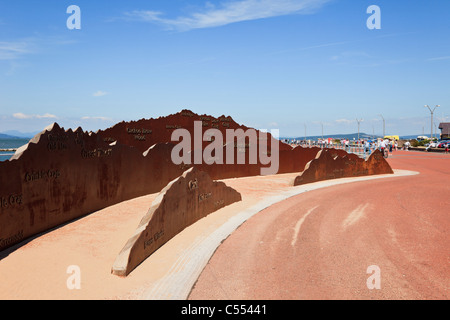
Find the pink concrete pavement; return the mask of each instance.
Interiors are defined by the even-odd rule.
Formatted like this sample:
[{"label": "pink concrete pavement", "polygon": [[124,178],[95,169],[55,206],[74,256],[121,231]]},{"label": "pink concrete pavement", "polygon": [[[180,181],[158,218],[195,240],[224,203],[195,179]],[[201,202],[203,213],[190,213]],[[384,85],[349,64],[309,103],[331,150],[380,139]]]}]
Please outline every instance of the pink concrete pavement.
[{"label": "pink concrete pavement", "polygon": [[[167,243],[146,260],[125,279],[110,274],[112,263],[150,206],[155,194],[127,201],[102,210],[29,240],[14,248],[0,253],[0,299],[157,299],[186,298],[198,278],[190,299],[256,299],[399,298],[448,298],[449,260],[448,254],[449,156],[398,152],[390,161],[395,168],[422,172],[419,176],[390,177],[329,187],[314,191],[312,186],[305,187],[308,191],[283,201],[284,196],[272,203],[272,198],[298,191],[290,185],[296,174],[226,180],[227,184],[242,193],[243,201],[224,208],[195,223]],[[381,290],[368,291],[365,284],[368,276],[365,271],[369,265],[378,265],[381,270]],[[69,266],[78,266],[81,271],[81,288],[70,290],[66,282],[70,279]],[[210,245],[210,237],[234,220],[235,224],[220,236],[229,238],[220,245],[223,238],[214,238],[215,244]],[[253,216],[242,225],[250,208],[255,208]],[[198,243],[205,243],[210,246],[205,251]],[[183,272],[192,267],[192,271],[187,278]],[[266,202],[271,206],[262,212]],[[241,225],[235,232],[233,227]]]},{"label": "pink concrete pavement", "polygon": [[[320,189],[296,196],[267,208],[250,219],[237,230],[220,246],[206,266],[190,294],[189,299],[239,299],[243,300],[268,299],[448,299],[450,295],[450,240],[449,236],[450,216],[450,155],[397,151],[388,161],[394,169],[402,169],[418,171],[420,175],[360,182]],[[368,266],[378,266],[381,289],[369,289],[366,282],[373,273],[368,273]]]}]

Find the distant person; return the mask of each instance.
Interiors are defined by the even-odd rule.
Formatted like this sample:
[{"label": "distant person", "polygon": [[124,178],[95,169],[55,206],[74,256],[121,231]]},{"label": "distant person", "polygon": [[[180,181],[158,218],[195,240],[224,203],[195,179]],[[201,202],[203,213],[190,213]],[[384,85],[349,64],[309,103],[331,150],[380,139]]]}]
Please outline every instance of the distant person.
[{"label": "distant person", "polygon": [[370,142],[368,140],[365,142],[364,149],[365,147],[365,152],[368,153],[370,152]]},{"label": "distant person", "polygon": [[380,150],[384,155],[384,151],[386,147],[386,143],[385,140],[380,140],[380,145],[379,143]]},{"label": "distant person", "polygon": [[409,141],[406,141],[404,145],[407,152],[408,150],[409,152],[409,149],[410,145],[411,145]]}]

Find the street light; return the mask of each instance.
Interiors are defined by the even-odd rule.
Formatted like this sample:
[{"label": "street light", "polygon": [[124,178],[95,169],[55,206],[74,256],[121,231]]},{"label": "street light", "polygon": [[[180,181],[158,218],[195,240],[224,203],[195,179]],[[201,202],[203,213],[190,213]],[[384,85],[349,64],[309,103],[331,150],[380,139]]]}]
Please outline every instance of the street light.
[{"label": "street light", "polygon": [[359,144],[360,134],[360,123],[364,120],[362,119],[358,120],[357,118],[356,120],[358,124],[358,142]]},{"label": "street light", "polygon": [[433,139],[433,115],[436,108],[440,107],[440,105],[436,105],[432,110],[428,105],[425,105],[426,108],[428,108],[431,114],[431,139]]}]

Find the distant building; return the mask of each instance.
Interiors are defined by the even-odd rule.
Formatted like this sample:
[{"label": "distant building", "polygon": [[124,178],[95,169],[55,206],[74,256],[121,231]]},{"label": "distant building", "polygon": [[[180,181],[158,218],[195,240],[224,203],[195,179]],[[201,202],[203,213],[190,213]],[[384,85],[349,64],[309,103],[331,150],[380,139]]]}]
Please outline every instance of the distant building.
[{"label": "distant building", "polygon": [[439,128],[441,131],[441,140],[450,139],[450,123],[440,123]]}]

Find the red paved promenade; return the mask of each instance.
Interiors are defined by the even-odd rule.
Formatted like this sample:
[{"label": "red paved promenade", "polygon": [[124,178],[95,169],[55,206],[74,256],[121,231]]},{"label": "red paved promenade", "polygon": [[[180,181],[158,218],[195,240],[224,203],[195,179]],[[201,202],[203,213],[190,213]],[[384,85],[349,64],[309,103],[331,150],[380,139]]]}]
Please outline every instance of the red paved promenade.
[{"label": "red paved promenade", "polygon": [[[388,160],[393,169],[419,171],[420,175],[366,181],[335,186],[304,193],[274,205],[251,218],[230,236],[217,250],[202,273],[188,298],[194,299],[448,299],[450,283],[450,240],[449,236],[450,216],[450,155],[400,151],[396,151]],[[371,274],[367,274],[367,267],[377,265],[380,271],[380,289],[369,290],[366,283]]]},{"label": "red paved promenade", "polygon": [[[332,180],[293,188],[291,184],[297,174],[229,179],[225,182],[243,195],[243,201],[223,208],[187,228],[163,246],[147,259],[126,278],[111,275],[111,267],[120,251],[157,195],[153,194],[120,203],[101,210],[24,242],[0,253],[0,299],[187,299],[256,299],[449,299],[449,223],[450,155],[398,151],[389,161],[397,173],[390,175]],[[369,290],[366,284],[368,277],[367,268],[373,265],[379,266],[381,288]],[[67,270],[71,266],[79,266],[81,286],[75,289],[68,285],[71,275]]]}]

